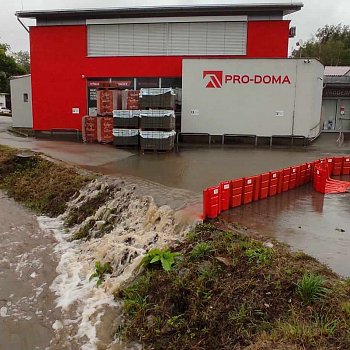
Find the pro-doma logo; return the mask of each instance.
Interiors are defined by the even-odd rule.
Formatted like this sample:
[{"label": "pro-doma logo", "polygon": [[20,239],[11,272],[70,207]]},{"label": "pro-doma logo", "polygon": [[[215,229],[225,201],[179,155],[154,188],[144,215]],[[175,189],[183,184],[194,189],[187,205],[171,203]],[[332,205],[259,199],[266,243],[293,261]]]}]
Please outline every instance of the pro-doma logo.
[{"label": "pro-doma logo", "polygon": [[279,85],[292,84],[288,75],[272,75],[268,74],[264,75],[260,75],[256,74],[254,75],[224,74],[223,71],[203,71],[203,79],[208,80],[206,88],[220,88],[226,84],[253,84],[272,85],[276,84]]}]

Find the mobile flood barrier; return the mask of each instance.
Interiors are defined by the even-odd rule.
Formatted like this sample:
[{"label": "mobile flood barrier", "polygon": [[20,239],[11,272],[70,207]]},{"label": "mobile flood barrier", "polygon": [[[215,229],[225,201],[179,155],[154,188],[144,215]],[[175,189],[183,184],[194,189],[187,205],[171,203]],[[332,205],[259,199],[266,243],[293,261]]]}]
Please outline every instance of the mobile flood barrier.
[{"label": "mobile flood barrier", "polygon": [[305,184],[313,182],[313,187],[316,191],[324,194],[329,193],[342,193],[347,192],[350,188],[350,182],[331,179],[330,176],[350,175],[350,155],[343,157],[335,157],[316,160],[311,162],[307,162],[297,166],[293,166],[278,170],[267,172],[257,175],[221,182],[219,185],[207,188],[203,192],[203,219],[209,218],[213,219],[219,216],[221,212],[260,200],[265,199],[296,188]]}]

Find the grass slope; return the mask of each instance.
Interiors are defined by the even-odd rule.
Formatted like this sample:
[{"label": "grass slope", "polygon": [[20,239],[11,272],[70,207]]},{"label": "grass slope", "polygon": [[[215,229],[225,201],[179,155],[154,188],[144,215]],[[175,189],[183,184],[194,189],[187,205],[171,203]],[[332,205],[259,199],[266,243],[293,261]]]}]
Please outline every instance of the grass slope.
[{"label": "grass slope", "polygon": [[6,192],[17,201],[24,203],[26,206],[38,213],[53,216],[61,214],[65,211],[68,200],[82,187],[92,178],[78,174],[74,169],[58,164],[42,158],[39,154],[29,157],[21,157],[17,156],[18,150],[3,146],[0,146],[0,188]]},{"label": "grass slope", "polygon": [[283,245],[275,242],[271,249],[259,241],[234,232],[227,232],[210,225],[201,225],[188,235],[186,242],[175,247],[174,251],[181,253],[181,257],[170,272],[166,272],[158,264],[149,264],[142,275],[137,278],[133,285],[118,292],[115,297],[124,299],[124,310],[127,321],[120,335],[126,339],[142,341],[146,349],[247,349],[251,350],[290,349],[350,349],[350,282],[340,279],[327,268],[312,258],[302,253],[292,253]]}]

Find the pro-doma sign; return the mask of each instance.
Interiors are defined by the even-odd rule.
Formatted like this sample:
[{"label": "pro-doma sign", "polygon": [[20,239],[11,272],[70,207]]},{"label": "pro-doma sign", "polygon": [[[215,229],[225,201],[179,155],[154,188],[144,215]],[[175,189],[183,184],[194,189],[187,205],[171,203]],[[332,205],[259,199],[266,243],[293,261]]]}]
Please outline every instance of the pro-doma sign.
[{"label": "pro-doma sign", "polygon": [[224,85],[229,84],[266,84],[264,85],[277,84],[282,85],[286,84],[290,85],[291,83],[290,79],[288,75],[268,75],[270,74],[262,75],[257,74],[253,75],[245,74],[244,75],[238,74],[226,74],[222,71],[203,71],[203,78],[206,83],[206,88],[220,88]]},{"label": "pro-doma sign", "polygon": [[265,137],[269,137],[273,135],[314,137],[318,136],[321,112],[321,103],[323,84],[323,65],[316,60],[292,59],[198,59],[189,58],[183,60],[182,112],[181,131],[185,133],[208,133],[212,135],[255,135]]}]

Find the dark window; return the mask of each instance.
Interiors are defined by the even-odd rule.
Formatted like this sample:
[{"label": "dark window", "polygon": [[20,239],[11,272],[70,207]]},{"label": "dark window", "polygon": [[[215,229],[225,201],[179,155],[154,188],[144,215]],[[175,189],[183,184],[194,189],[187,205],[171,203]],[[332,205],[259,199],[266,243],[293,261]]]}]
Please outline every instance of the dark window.
[{"label": "dark window", "polygon": [[159,88],[159,78],[137,78],[136,89],[138,90],[142,88]]},{"label": "dark window", "polygon": [[180,78],[162,78],[161,81],[162,88],[166,88],[170,87],[175,89],[176,88],[182,88],[182,79]]},{"label": "dark window", "polygon": [[23,96],[23,100],[24,102],[28,102],[29,97],[28,99],[28,93],[24,93]]}]

